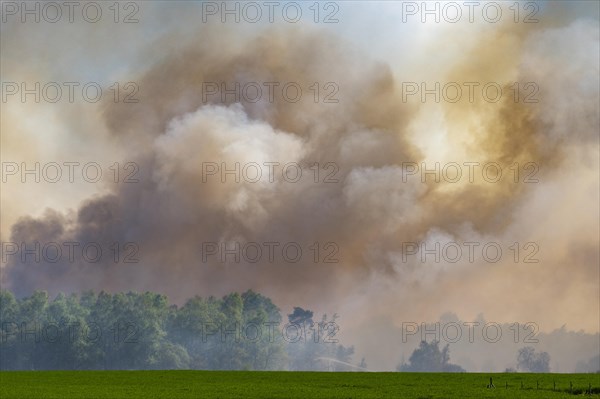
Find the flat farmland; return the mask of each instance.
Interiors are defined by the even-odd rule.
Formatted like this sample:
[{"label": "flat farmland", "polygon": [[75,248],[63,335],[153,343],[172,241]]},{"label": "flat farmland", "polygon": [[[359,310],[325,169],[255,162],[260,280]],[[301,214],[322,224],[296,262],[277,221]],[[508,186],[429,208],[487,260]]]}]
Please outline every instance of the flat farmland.
[{"label": "flat farmland", "polygon": [[[202,371],[19,371],[15,372],[0,372],[0,399],[17,398],[53,398],[57,399],[80,398],[289,398],[460,398],[600,398],[600,374],[545,374],[511,373],[492,374],[470,373],[317,372]],[[487,389],[490,377],[494,379],[495,389]]]}]

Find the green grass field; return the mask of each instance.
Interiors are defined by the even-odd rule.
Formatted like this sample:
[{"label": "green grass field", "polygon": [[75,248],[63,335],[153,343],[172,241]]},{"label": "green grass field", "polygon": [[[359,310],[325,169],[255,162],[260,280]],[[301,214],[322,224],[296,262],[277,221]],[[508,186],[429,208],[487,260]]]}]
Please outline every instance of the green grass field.
[{"label": "green grass field", "polygon": [[[372,373],[288,372],[202,371],[28,371],[24,372],[0,372],[0,399],[17,398],[54,398],[58,399],[77,398],[286,398],[487,398],[600,398],[600,374],[489,374],[467,373],[456,374],[440,373]],[[485,388],[491,375],[494,380],[495,389]],[[592,383],[592,395],[584,394]],[[573,382],[573,393],[569,392],[570,382]],[[556,381],[556,392],[552,389]]]}]

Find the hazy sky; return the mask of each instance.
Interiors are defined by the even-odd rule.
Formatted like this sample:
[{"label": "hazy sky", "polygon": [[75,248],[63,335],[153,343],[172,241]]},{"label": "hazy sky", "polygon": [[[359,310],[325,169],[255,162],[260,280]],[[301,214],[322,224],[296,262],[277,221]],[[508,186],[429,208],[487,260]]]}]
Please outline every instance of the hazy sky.
[{"label": "hazy sky", "polygon": [[[73,23],[63,2],[60,13],[39,4],[40,21],[22,12],[20,2],[2,3],[1,46],[2,113],[1,126],[2,188],[1,196],[2,286],[24,296],[37,288],[55,292],[87,289],[159,291],[180,303],[195,295],[222,295],[233,290],[254,289],[270,297],[286,311],[297,306],[340,315],[341,335],[378,368],[392,368],[401,355],[379,342],[398,335],[403,322],[430,322],[449,312],[464,321],[533,322],[545,333],[561,327],[593,334],[600,331],[599,218],[599,23],[597,2],[519,3],[518,13],[512,2],[480,4],[471,11],[463,2],[437,4],[438,15],[421,13],[421,2],[382,2],[278,3],[270,23],[267,4],[256,2],[261,18],[248,3],[238,3],[239,23],[216,2],[121,2],[118,14],[105,3],[73,9]],[[104,252],[100,262],[89,262],[78,248],[70,260],[64,243],[98,243]],[[39,241],[41,260],[14,252],[13,243],[33,248]],[[47,243],[58,243],[64,253],[55,263]],[[84,100],[98,88],[103,92],[98,102]],[[238,262],[222,249],[240,247]],[[39,172],[21,176],[22,168],[34,169],[39,162]],[[232,90],[237,82],[241,89],[223,95],[221,84]],[[39,92],[22,96],[22,89],[35,89],[39,81]],[[58,163],[63,176],[51,183]],[[124,263],[127,254],[139,263]],[[71,103],[67,81],[74,87]],[[63,96],[55,103],[56,86]],[[303,175],[295,182],[299,164]],[[93,181],[99,167],[103,177]],[[262,174],[254,180],[257,164]]]}]

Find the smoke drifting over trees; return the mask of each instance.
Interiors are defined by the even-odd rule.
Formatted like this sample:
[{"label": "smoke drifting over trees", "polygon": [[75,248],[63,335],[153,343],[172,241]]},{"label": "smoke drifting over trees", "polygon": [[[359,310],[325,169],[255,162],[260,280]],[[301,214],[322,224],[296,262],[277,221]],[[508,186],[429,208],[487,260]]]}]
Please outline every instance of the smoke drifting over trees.
[{"label": "smoke drifting over trees", "polygon": [[398,371],[414,372],[464,372],[465,370],[461,367],[455,364],[450,363],[449,344],[445,345],[440,352],[439,345],[439,341],[433,341],[429,343],[422,340],[419,346],[410,356],[408,364],[400,364],[397,368]]},{"label": "smoke drifting over trees", "polygon": [[[334,310],[340,318],[321,319],[293,310],[293,319],[312,320],[315,325],[339,321],[345,327],[339,333],[374,370],[393,370],[401,353],[408,357],[422,339],[416,336],[402,343],[402,324],[436,321],[449,311],[460,321],[472,321],[481,315],[502,325],[505,340],[513,322],[536,322],[541,349],[566,372],[598,353],[599,240],[598,221],[599,32],[597,2],[584,2],[572,7],[556,2],[542,3],[536,24],[515,23],[507,2],[502,22],[423,24],[418,16],[403,25],[402,2],[344,2],[339,24],[297,23],[223,24],[219,17],[200,24],[201,2],[141,2],[139,24],[116,24],[109,18],[96,23],[23,24],[15,17],[2,24],[2,75],[19,82],[98,82],[107,94],[115,80],[136,84],[138,102],[126,103],[107,95],[97,102],[22,102],[19,95],[2,104],[2,149],[3,167],[0,284],[24,302],[16,308],[43,306],[38,290],[68,295],[46,306],[70,319],[85,322],[97,304],[140,304],[131,314],[148,310],[150,347],[127,347],[128,356],[117,360],[114,344],[101,350],[81,341],[59,353],[81,365],[138,363],[144,367],[289,368],[321,367],[316,355],[349,363],[352,353],[348,347],[324,354],[322,345],[216,345],[214,358],[195,340],[201,320],[281,319],[266,297],[287,311],[296,306]],[[42,162],[87,162],[94,159],[106,169],[97,185],[79,180],[72,184],[22,183],[20,174],[7,174],[3,165]],[[454,362],[469,371],[514,367],[514,354],[524,343],[450,342]],[[477,82],[477,94],[489,82],[504,93],[496,103],[464,95],[458,102],[435,101],[436,96],[407,95],[406,89]],[[274,166],[274,174],[263,173],[257,181],[239,176],[251,164]],[[243,296],[229,293],[252,291],[264,294],[257,301],[257,316],[247,312]],[[493,183],[482,173],[481,164],[500,164],[503,176]],[[458,183],[445,178],[443,165],[459,164],[463,175]],[[74,300],[68,294],[86,292],[152,292],[156,295],[94,294]],[[490,262],[482,250],[490,242],[501,248],[501,259]],[[264,92],[257,102],[238,93],[256,83]],[[100,260],[92,262],[82,248],[92,243],[104,250]],[[282,170],[285,164],[296,164],[303,177],[294,183]],[[302,257],[292,262],[282,249],[290,243],[302,249]],[[283,87],[302,88],[302,96],[296,103],[284,95]],[[55,262],[43,249],[55,242],[64,254]],[[443,250],[462,247],[464,256],[455,263]],[[258,247],[264,256],[257,263],[244,250]],[[478,243],[472,262],[464,243]],[[68,256],[64,243],[78,243],[73,256]],[[239,359],[217,360],[232,351],[240,351]],[[123,173],[132,171],[136,182],[123,183]],[[464,163],[480,165],[471,178]],[[523,102],[534,87],[538,102]],[[118,161],[120,181],[109,180]],[[232,91],[239,85],[237,94],[222,95],[222,87]],[[275,261],[269,260],[269,243],[273,243]],[[198,294],[223,299],[189,299]],[[236,255],[223,254],[231,248],[240,248]],[[115,317],[98,310],[94,317]],[[305,333],[313,343],[315,331]]]},{"label": "smoke drifting over trees", "polygon": [[[151,292],[114,294],[86,292],[78,296],[60,294],[50,301],[46,292],[38,291],[31,296],[18,300],[8,291],[2,290],[0,294],[0,370],[95,369],[197,369],[220,370],[312,370],[316,371],[353,370],[352,361],[353,348],[342,346],[336,336],[339,330],[334,318],[330,321],[325,314],[319,322],[314,323],[311,318],[299,318],[290,316],[287,322],[283,321],[279,309],[267,298],[250,290],[242,294],[233,293],[219,299],[194,297],[180,307],[169,304],[165,296]],[[296,312],[313,315],[311,311],[296,308]]]}]

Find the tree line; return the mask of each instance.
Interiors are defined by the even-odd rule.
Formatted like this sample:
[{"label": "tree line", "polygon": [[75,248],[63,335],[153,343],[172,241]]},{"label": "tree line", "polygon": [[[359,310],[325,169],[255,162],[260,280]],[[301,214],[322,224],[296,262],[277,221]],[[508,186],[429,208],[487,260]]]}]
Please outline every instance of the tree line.
[{"label": "tree line", "polygon": [[[450,363],[450,352],[448,343],[440,350],[439,341],[434,341],[429,342],[425,341],[421,341],[418,348],[414,350],[409,359],[408,363],[402,362],[396,366],[396,370],[404,372],[466,372],[460,365]],[[517,369],[507,368],[504,372],[523,372],[546,373],[550,372],[550,355],[546,352],[536,352],[533,347],[527,346],[518,350],[517,357]]]},{"label": "tree line", "polygon": [[[339,328],[336,323],[337,314],[330,318],[326,315],[313,321],[313,312],[297,307],[284,319],[279,308],[268,298],[251,290],[243,293],[232,293],[221,298],[195,296],[180,307],[170,304],[166,296],[150,292],[106,293],[58,294],[52,301],[45,291],[37,291],[28,297],[18,299],[9,291],[0,289],[0,370],[89,369],[199,369],[224,370],[296,370],[337,371],[353,369],[351,362],[354,348],[339,344],[336,334]],[[363,359],[360,366],[367,366]]]},{"label": "tree line", "polygon": [[[31,296],[18,299],[9,291],[0,289],[0,370],[31,370],[60,369],[71,370],[100,369],[195,369],[218,370],[293,370],[334,371],[367,370],[367,364],[364,358],[356,365],[351,364],[355,347],[341,345],[336,337],[339,329],[335,313],[330,319],[326,314],[316,321],[312,311],[297,307],[284,319],[279,308],[267,297],[249,290],[241,294],[232,293],[221,298],[195,296],[179,307],[169,303],[166,296],[150,292],[107,293],[90,291],[71,295],[59,294],[51,300],[46,291],[36,291]],[[450,363],[449,344],[440,349],[438,341],[422,341],[412,354],[408,363],[403,362],[397,366],[397,371],[412,372],[465,372],[461,366]],[[536,353],[533,347],[523,347],[517,353],[517,370],[507,369],[513,371],[549,372],[550,356],[545,352]]]}]

